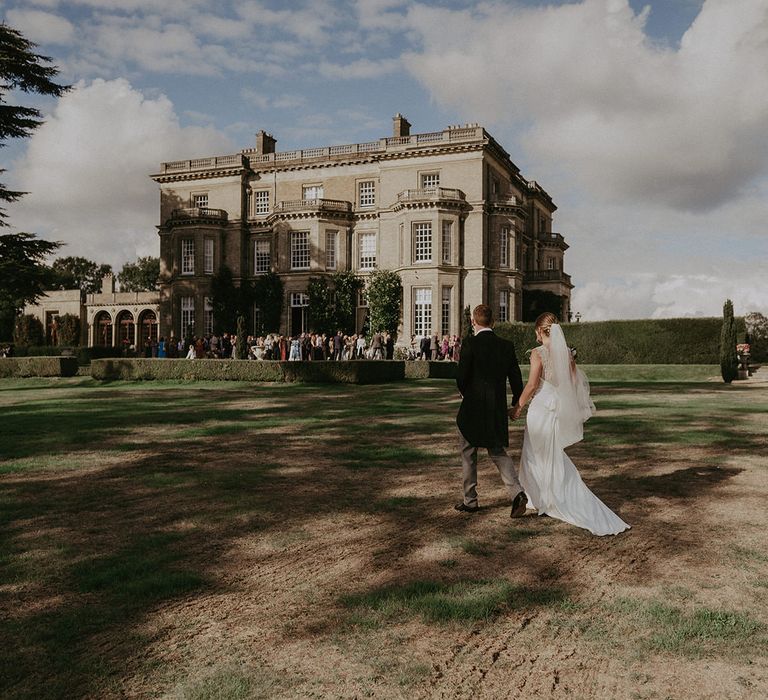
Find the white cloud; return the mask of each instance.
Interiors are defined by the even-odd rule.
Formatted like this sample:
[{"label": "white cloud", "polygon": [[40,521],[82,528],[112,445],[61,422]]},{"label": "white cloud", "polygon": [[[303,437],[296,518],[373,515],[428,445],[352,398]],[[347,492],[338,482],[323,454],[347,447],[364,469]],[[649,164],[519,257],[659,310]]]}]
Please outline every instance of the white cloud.
[{"label": "white cloud", "polygon": [[91,84],[79,83],[73,91],[60,99],[54,111],[31,137],[26,153],[14,169],[15,185],[30,193],[11,208],[10,217],[19,230],[31,230],[50,240],[62,240],[68,244],[59,254],[80,255],[119,267],[139,255],[158,254],[159,246],[156,230],[159,214],[158,186],[147,177],[157,171],[161,161],[232,152],[234,147],[225,136],[213,128],[180,126],[171,102],[164,95],[149,99],[123,79],[113,81],[95,80]]},{"label": "white cloud", "polygon": [[744,274],[708,275],[663,275],[647,274],[631,275],[624,279],[605,283],[591,282],[575,289],[572,301],[572,311],[580,313],[584,321],[597,321],[624,318],[658,318],[711,317],[721,315],[724,301],[729,298],[733,301],[736,313],[742,315],[754,311],[766,312],[768,308],[768,289],[761,274],[753,272]]},{"label": "white cloud", "polygon": [[163,0],[159,2],[155,0],[68,0],[73,4],[88,6],[101,11],[111,11],[129,13],[135,13],[140,11],[159,12],[168,16],[179,17],[187,14],[196,7],[204,7],[209,4],[208,0]]},{"label": "white cloud", "polygon": [[737,14],[729,0],[707,0],[676,50],[653,43],[644,32],[648,9],[636,15],[626,0],[585,0],[542,7],[490,2],[462,11],[416,6],[408,10],[409,25],[422,47],[403,56],[403,63],[436,100],[469,121],[482,120],[524,166],[524,174],[541,182],[560,205],[556,225],[572,247],[566,254],[566,267],[576,285],[572,305],[589,319],[720,314],[723,300],[729,296],[745,313],[750,308],[768,308],[768,286],[754,270],[768,255],[765,233],[768,216],[768,144],[764,126],[768,121],[768,98],[764,70],[768,62],[768,4],[763,0],[742,0]]},{"label": "white cloud", "polygon": [[343,14],[332,0],[308,0],[304,2],[288,3],[288,9],[274,10],[267,7],[266,3],[256,0],[236,3],[236,10],[240,17],[253,25],[255,29],[268,28],[282,32],[315,47],[329,44],[335,37],[338,26],[343,18]]},{"label": "white cloud", "polygon": [[323,77],[334,79],[371,79],[394,73],[401,67],[399,59],[388,58],[376,60],[364,58],[345,64],[339,64],[323,61],[318,66],[318,70]]},{"label": "white cloud", "polygon": [[360,28],[381,31],[399,31],[406,27],[406,18],[403,13],[397,11],[403,9],[408,3],[404,0],[357,0],[356,7]]},{"label": "white cloud", "polygon": [[768,173],[768,141],[763,136],[768,114],[768,90],[762,89],[768,57],[768,4],[763,0],[741,0],[738,14],[729,0],[707,0],[676,51],[652,44],[644,32],[647,10],[636,16],[627,0],[585,0],[560,6],[528,7],[500,3],[480,5],[475,11],[451,11],[420,6],[409,11],[409,24],[423,42],[423,50],[405,56],[405,65],[439,101],[492,123],[513,122],[526,132],[521,139],[533,161],[559,163],[596,197],[617,201],[645,199],[681,210],[712,209],[741,193],[755,178]]},{"label": "white cloud", "polygon": [[29,10],[9,9],[6,14],[6,22],[11,26],[20,31],[30,40],[39,44],[67,44],[71,42],[75,34],[75,28],[67,19],[51,13],[37,10]]}]

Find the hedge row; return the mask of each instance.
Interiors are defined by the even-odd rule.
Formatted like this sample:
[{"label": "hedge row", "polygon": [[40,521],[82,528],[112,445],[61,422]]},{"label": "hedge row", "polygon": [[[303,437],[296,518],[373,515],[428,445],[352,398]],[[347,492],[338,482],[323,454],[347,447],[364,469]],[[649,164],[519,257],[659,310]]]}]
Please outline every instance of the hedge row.
[{"label": "hedge row", "polygon": [[374,384],[410,378],[455,378],[455,364],[447,362],[418,362],[363,360],[343,362],[283,362],[232,360],[208,360],[121,358],[94,360],[91,365],[91,377],[102,380],[228,380],[241,381]]},{"label": "hedge row", "polygon": [[[722,318],[684,318],[678,319],[639,320],[571,323],[562,325],[568,344],[576,348],[579,363],[593,364],[718,364],[720,335]],[[496,325],[496,333],[514,342],[521,364],[525,359],[525,351],[536,346],[534,323],[505,323]],[[737,318],[737,337],[743,338],[745,331],[744,318]]]},{"label": "hedge row", "polygon": [[456,379],[458,363],[446,361],[405,361],[405,378],[410,379],[424,379],[428,378],[447,379]]},{"label": "hedge row", "polygon": [[123,351],[121,348],[74,346],[23,346],[15,345],[13,348],[13,353],[15,357],[49,356],[72,356],[76,357],[80,365],[90,364],[95,359],[123,357]]},{"label": "hedge row", "polygon": [[75,357],[26,357],[0,358],[0,378],[19,377],[54,377],[61,376],[65,377],[76,376],[78,369],[78,363]]}]

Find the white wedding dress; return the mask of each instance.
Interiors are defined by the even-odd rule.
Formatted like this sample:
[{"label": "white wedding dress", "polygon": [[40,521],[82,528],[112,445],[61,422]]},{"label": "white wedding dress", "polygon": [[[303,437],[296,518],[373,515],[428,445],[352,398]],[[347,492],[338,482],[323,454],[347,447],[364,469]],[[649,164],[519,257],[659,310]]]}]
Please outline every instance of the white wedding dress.
[{"label": "white wedding dress", "polygon": [[528,497],[529,507],[535,508],[539,515],[547,515],[588,530],[595,535],[615,535],[631,527],[609,509],[584,483],[576,467],[564,451],[564,447],[579,441],[583,436],[583,424],[594,412],[594,405],[589,397],[589,384],[579,368],[574,375],[570,366],[570,354],[559,326],[553,325],[550,332],[550,348],[543,346],[535,349],[542,361],[543,375],[538,389],[529,406],[523,444],[519,480]]}]

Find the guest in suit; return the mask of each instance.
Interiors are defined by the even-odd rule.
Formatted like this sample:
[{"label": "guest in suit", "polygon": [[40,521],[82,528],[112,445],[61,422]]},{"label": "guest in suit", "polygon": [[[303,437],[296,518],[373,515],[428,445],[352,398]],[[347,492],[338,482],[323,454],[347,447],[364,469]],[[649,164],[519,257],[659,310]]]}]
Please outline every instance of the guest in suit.
[{"label": "guest in suit", "polygon": [[513,501],[511,517],[519,517],[525,514],[527,498],[519,482],[513,461],[504,449],[509,445],[506,388],[507,380],[512,392],[512,405],[516,404],[523,390],[522,376],[517,360],[514,346],[511,342],[498,337],[492,330],[492,313],[489,306],[482,304],[474,308],[472,319],[474,334],[463,343],[457,373],[457,385],[462,397],[462,402],[457,416],[462,460],[464,499],[455,506],[456,510],[473,513],[479,509],[477,494],[477,449],[483,446],[497,467]]},{"label": "guest in suit", "polygon": [[338,361],[342,360],[342,352],[344,343],[342,331],[339,329],[336,334],[333,338],[333,360]]},{"label": "guest in suit", "polygon": [[371,348],[371,359],[383,359],[383,350],[382,337],[380,332],[375,332],[372,337]]},{"label": "guest in suit", "polygon": [[423,336],[421,339],[419,349],[420,350],[419,359],[426,360],[430,360],[430,346],[431,340],[429,336]]}]

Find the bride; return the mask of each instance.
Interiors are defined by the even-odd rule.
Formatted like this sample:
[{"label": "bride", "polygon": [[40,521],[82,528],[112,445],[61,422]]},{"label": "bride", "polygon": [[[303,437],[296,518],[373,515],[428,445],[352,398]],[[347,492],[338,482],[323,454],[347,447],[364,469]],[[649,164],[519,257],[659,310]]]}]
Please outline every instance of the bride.
[{"label": "bride", "polygon": [[583,439],[583,423],[594,414],[595,408],[589,396],[589,385],[582,371],[576,367],[556,315],[545,312],[536,319],[536,339],[542,345],[532,351],[530,376],[518,403],[512,410],[512,418],[518,418],[524,406],[531,401],[526,420],[519,479],[532,507],[541,515],[547,515],[586,529],[596,535],[617,534],[631,527],[597,498],[583,482],[576,467],[564,451],[565,448]]}]

